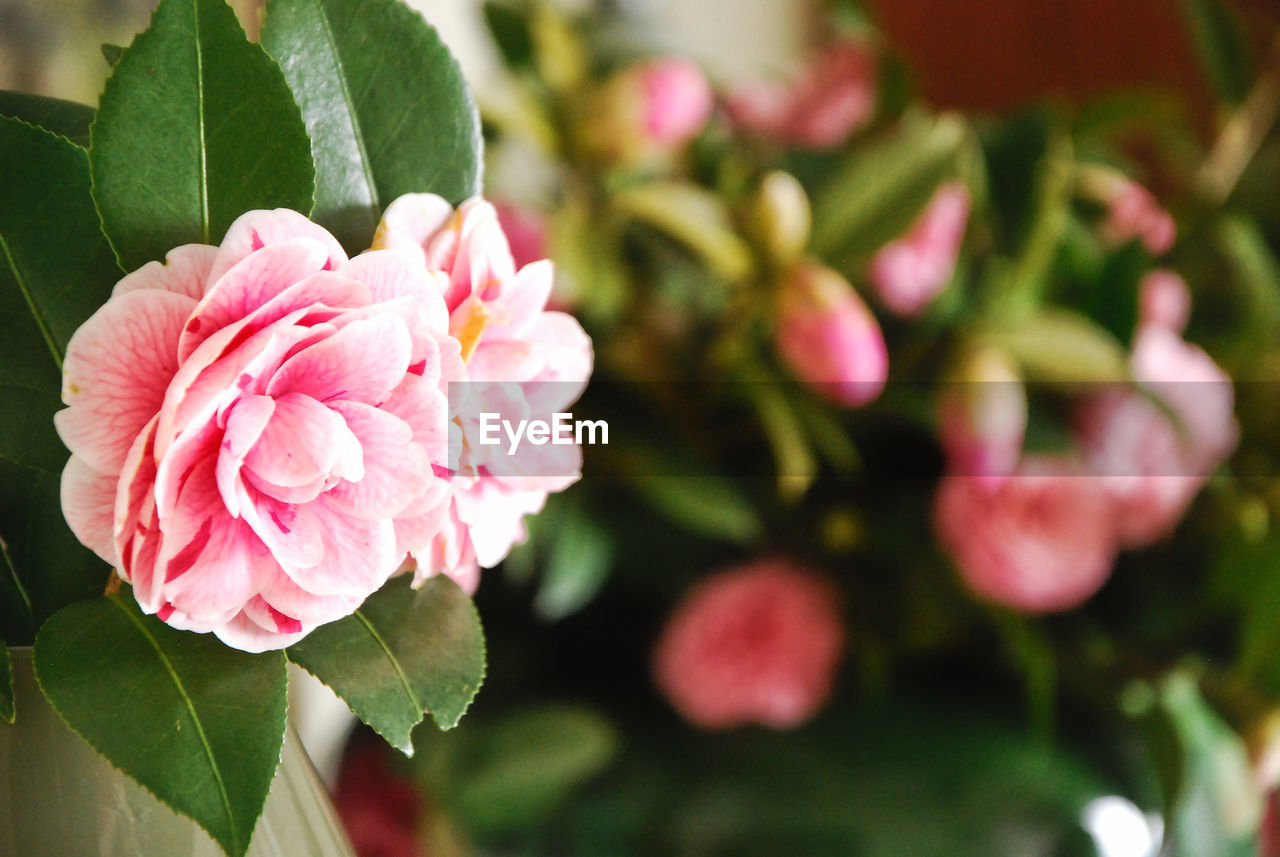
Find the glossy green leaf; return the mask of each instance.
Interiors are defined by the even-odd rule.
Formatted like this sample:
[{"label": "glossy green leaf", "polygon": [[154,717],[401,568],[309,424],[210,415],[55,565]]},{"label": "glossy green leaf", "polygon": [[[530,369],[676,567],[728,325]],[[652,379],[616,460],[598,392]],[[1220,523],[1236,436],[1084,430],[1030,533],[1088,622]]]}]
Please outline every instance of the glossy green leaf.
[{"label": "glossy green leaf", "polygon": [[104,90],[92,132],[90,152],[95,198],[108,237],[125,267],[132,270],[184,243],[217,244],[233,220],[248,210],[283,207],[309,213],[314,197],[314,172],[305,125],[280,71],[259,46],[248,42],[231,9],[221,0],[162,0],[147,30],[138,36],[117,63]]},{"label": "glossy green leaf", "polygon": [[397,0],[269,0],[261,44],[278,61],[302,109],[313,145],[317,183],[314,219],[331,230],[351,253],[368,248],[382,210],[395,198],[409,192],[434,192],[455,203],[480,192],[482,147],[478,114],[457,64],[436,33],[417,13]]},{"label": "glossy green leaf", "polygon": [[936,120],[907,122],[890,136],[860,149],[829,181],[814,201],[812,249],[844,269],[906,230],[943,180],[956,174],[969,131],[958,117],[946,116]]},{"label": "glossy green leaf", "polygon": [[37,677],[51,704],[67,724],[108,760],[176,810],[196,820],[231,857],[245,854],[279,760],[285,725],[287,672],[281,652],[252,655],[227,647],[213,636],[178,631],[140,612],[128,587],[115,595],[71,605],[50,619],[38,633],[33,654]]},{"label": "glossy green leaf", "polygon": [[12,668],[8,648],[3,638],[0,638],[0,717],[9,723],[13,723],[15,718],[13,679]]},{"label": "glossy green leaf", "polygon": [[95,114],[94,108],[76,102],[19,92],[0,91],[0,115],[21,120],[63,137],[82,147],[88,146],[89,130]]},{"label": "glossy green leaf", "polygon": [[485,646],[480,620],[469,597],[446,576],[436,576],[414,592],[408,575],[392,580],[370,598],[351,616],[319,628],[288,650],[289,658],[334,690],[361,719],[408,756],[412,754],[411,732],[428,711],[442,730],[456,725],[478,690],[485,674]]}]

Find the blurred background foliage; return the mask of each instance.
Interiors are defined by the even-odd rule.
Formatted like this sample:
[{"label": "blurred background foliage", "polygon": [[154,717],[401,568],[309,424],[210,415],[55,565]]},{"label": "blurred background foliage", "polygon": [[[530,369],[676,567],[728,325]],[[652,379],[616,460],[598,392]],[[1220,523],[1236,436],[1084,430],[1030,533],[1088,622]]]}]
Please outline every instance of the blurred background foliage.
[{"label": "blurred background foliage", "polygon": [[[1182,0],[1178,2],[871,0],[783,4],[798,50],[785,70],[726,62],[752,46],[722,43],[699,57],[678,13],[657,2],[544,3],[492,0],[482,6],[488,64],[473,62],[488,144],[486,194],[507,205],[509,234],[557,261],[556,301],[581,319],[596,342],[596,377],[575,413],[618,426],[608,446],[587,448],[583,480],[528,521],[529,540],[484,579],[476,597],[490,639],[489,680],[463,725],[449,734],[420,729],[409,761],[356,734],[335,793],[361,855],[461,856],[1062,855],[1207,857],[1280,854],[1275,808],[1280,690],[1280,424],[1280,9],[1265,0]],[[1124,380],[1142,317],[1143,278],[1158,268],[1179,273],[1195,307],[1185,331],[1233,381],[1239,440],[1176,525],[1141,549],[1118,552],[1104,586],[1077,607],[1044,615],[974,594],[934,534],[934,486],[952,466],[935,408],[971,347],[996,348],[1028,383],[1024,453],[1058,453],[1076,443],[1065,411],[1080,379]],[[678,602],[713,571],[779,556],[832,582],[838,591],[845,655],[816,716],[793,729],[704,729],[683,719],[654,681],[653,650]],[[887,385],[873,402],[845,408],[775,348],[785,295],[808,264],[847,280],[888,353]],[[90,101],[107,69],[85,45],[123,40],[148,12],[145,1],[0,3],[3,86]],[[890,313],[869,271],[882,247],[911,230],[942,185],[965,188],[969,218],[944,288],[915,316]],[[867,108],[817,144],[803,112],[752,125],[734,99],[753,79],[794,79],[832,44],[863,48],[873,71],[833,67],[869,88]],[[683,49],[711,73],[709,114],[680,140],[665,140],[639,119],[650,85],[634,70]],[[1177,243],[1149,233],[1109,234],[1117,187],[1144,187],[1176,226]],[[810,110],[833,109],[825,91],[818,78]],[[734,7],[708,4],[710,24]],[[254,3],[237,8],[252,31]]]}]

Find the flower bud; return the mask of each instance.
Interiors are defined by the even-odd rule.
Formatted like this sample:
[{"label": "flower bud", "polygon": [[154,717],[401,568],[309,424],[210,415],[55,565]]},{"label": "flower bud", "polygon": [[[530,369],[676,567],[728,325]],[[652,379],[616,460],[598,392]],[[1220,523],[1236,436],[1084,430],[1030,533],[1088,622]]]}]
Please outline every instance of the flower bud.
[{"label": "flower bud", "polygon": [[1104,234],[1116,244],[1138,239],[1151,255],[1162,255],[1171,249],[1176,239],[1176,225],[1172,217],[1160,204],[1151,192],[1135,182],[1125,179],[1117,179],[1111,182],[1106,194],[1107,213],[1103,228]]},{"label": "flower bud", "polygon": [[811,213],[809,201],[804,188],[794,176],[782,171],[773,171],[765,176],[757,193],[753,214],[757,236],[773,260],[782,265],[791,264],[799,258],[808,242],[811,225]]},{"label": "flower bud", "polygon": [[970,206],[970,194],[962,182],[951,182],[939,188],[926,207],[906,234],[882,247],[873,258],[869,271],[869,278],[880,300],[886,308],[898,315],[911,316],[919,314],[951,281],[966,227]]},{"label": "flower bud", "polygon": [[706,729],[726,728],[756,722],[775,729],[793,728],[813,716],[828,697],[843,647],[844,634],[836,593],[828,583],[784,560],[764,560],[716,574],[694,589],[672,615],[654,651],[654,673],[659,688],[685,719]]},{"label": "flower bud", "polygon": [[713,94],[707,78],[697,65],[676,56],[647,61],[624,70],[611,79],[597,95],[592,115],[588,117],[586,146],[604,158],[626,162],[640,162],[666,156],[690,142],[699,134],[709,119],[714,105]]},{"label": "flower bud", "polygon": [[1163,328],[1173,333],[1181,333],[1188,322],[1191,310],[1191,296],[1186,284],[1180,276],[1169,270],[1158,270],[1148,273],[1139,284],[1139,326],[1152,325]]},{"label": "flower bud", "polygon": [[1013,473],[1020,457],[1028,416],[1026,392],[1016,365],[1004,352],[988,347],[980,347],[964,356],[943,386],[938,403],[938,430],[950,473],[997,479]]},{"label": "flower bud", "polygon": [[814,263],[805,263],[791,273],[780,294],[776,346],[779,354],[797,376],[830,400],[848,407],[858,407],[875,399],[883,388],[888,372],[888,354],[880,328],[867,306],[849,283],[835,271]]}]

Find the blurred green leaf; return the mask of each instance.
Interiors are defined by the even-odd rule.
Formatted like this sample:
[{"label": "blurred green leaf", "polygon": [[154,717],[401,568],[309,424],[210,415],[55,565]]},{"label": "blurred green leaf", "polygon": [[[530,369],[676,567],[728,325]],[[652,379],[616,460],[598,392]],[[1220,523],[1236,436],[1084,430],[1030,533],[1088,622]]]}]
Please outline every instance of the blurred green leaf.
[{"label": "blurred green leaf", "polygon": [[311,140],[316,169],[315,220],[330,229],[351,254],[369,247],[384,207],[405,193],[436,193],[455,204],[480,192],[482,144],[478,114],[458,65],[437,34],[417,12],[398,0],[269,0],[262,35],[262,46],[278,61],[302,111]]},{"label": "blurred green leaf", "polygon": [[510,3],[489,1],[483,4],[483,12],[485,23],[507,66],[513,69],[523,69],[533,66],[533,40],[528,19],[523,11],[515,8]]},{"label": "blurred green leaf", "polygon": [[44,624],[35,641],[34,661],[39,684],[62,720],[104,757],[168,805],[198,822],[230,857],[245,855],[279,761],[285,726],[287,673],[281,652],[250,655],[227,646],[212,635],[179,631],[140,611],[128,586],[114,595],[69,605]]},{"label": "blurred green leaf", "polygon": [[624,214],[658,229],[685,245],[696,254],[717,274],[727,280],[737,280],[749,275],[753,266],[750,248],[734,229],[727,210],[720,198],[710,191],[693,184],[672,180],[634,185],[617,193],[613,200],[616,209]]},{"label": "blurred green leaf", "polygon": [[410,589],[411,575],[402,575],[384,585],[351,616],[320,627],[288,649],[288,657],[331,688],[365,722],[403,753],[412,754],[411,732],[428,711],[441,729],[451,729],[460,720],[483,681],[485,669],[484,639],[478,615],[469,597],[446,575],[431,578],[415,591]]},{"label": "blurred green leaf", "polygon": [[1239,325],[1227,345],[1230,351],[1228,358],[1233,367],[1255,366],[1258,353],[1272,349],[1280,338],[1280,262],[1272,251],[1264,234],[1255,222],[1239,216],[1225,216],[1219,221],[1214,236],[1215,244],[1230,266],[1237,305],[1235,312]]},{"label": "blurred green leaf", "polygon": [[817,476],[818,464],[808,436],[797,413],[783,394],[783,385],[770,382],[745,384],[745,389],[756,411],[773,453],[777,474],[778,492],[784,499],[795,500],[801,498]]},{"label": "blurred green leaf", "polygon": [[1168,719],[1182,757],[1182,773],[1176,792],[1166,796],[1170,808],[1166,815],[1167,837],[1171,845],[1170,857],[1252,857],[1257,853],[1256,832],[1261,816],[1261,802],[1244,744],[1205,702],[1193,678],[1184,671],[1167,676],[1157,690],[1159,715]]},{"label": "blurred green leaf", "polygon": [[589,512],[575,503],[562,515],[554,532],[545,536],[552,541],[547,552],[540,585],[533,606],[536,614],[549,621],[555,621],[579,611],[593,599],[607,580],[614,554],[614,546],[610,533],[596,522]]},{"label": "blurred green leaf", "polygon": [[937,119],[906,121],[886,138],[858,149],[820,192],[814,192],[812,250],[845,271],[890,240],[906,231],[941,183],[955,174],[970,131],[959,116],[945,115]]},{"label": "blurred green leaf", "polygon": [[600,219],[580,201],[571,198],[555,212],[551,223],[550,256],[556,263],[556,294],[564,294],[580,314],[598,324],[607,325],[616,320],[625,308],[631,292],[626,270],[623,266],[619,239],[611,224]]},{"label": "blurred green leaf", "polygon": [[221,0],[161,0],[148,29],[140,34],[117,62],[103,92],[92,129],[90,151],[94,195],[104,228],[122,264],[130,271],[151,260],[162,260],[170,249],[185,243],[218,244],[234,219],[249,210],[285,207],[309,214],[314,198],[314,168],[305,124],[280,71],[259,45],[249,43],[232,10]]},{"label": "blurred green leaf", "polygon": [[1129,377],[1125,349],[1111,334],[1083,315],[1068,310],[1046,309],[1010,327],[990,332],[991,342],[1008,352],[1021,366],[1028,380],[1064,384],[1099,381],[1122,381]]},{"label": "blurred green leaf", "polygon": [[1181,0],[1181,6],[1191,40],[1212,90],[1220,100],[1233,105],[1243,100],[1248,91],[1253,75],[1250,34],[1239,16],[1223,0]]},{"label": "blurred green leaf", "polygon": [[636,474],[627,481],[657,510],[666,515],[671,521],[696,534],[742,543],[753,542],[764,529],[758,513],[733,482],[717,476],[707,475],[656,476]]},{"label": "blurred green leaf", "polygon": [[94,108],[74,102],[19,92],[0,91],[0,116],[17,119],[63,137],[83,148],[88,146],[90,129],[95,113]]},{"label": "blurred green leaf", "polygon": [[536,825],[563,802],[572,791],[600,773],[616,757],[620,739],[610,721],[588,708],[547,705],[512,713],[498,720],[481,721],[449,734],[424,736],[418,742],[421,760],[420,771],[432,795],[444,803],[466,830],[477,836],[491,836]]}]

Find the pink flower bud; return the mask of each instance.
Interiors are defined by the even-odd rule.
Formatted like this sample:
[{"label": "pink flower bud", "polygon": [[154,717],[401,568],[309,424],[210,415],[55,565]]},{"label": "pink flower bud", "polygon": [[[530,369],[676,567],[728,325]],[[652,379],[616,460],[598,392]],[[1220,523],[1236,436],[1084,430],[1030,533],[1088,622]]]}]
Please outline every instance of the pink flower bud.
[{"label": "pink flower bud", "polygon": [[1169,270],[1158,270],[1148,273],[1139,284],[1139,325],[1154,325],[1176,333],[1181,333],[1188,322],[1191,310],[1191,296],[1186,284],[1180,276]]},{"label": "pink flower bud", "polygon": [[1176,239],[1176,225],[1171,215],[1164,210],[1151,192],[1135,182],[1121,179],[1115,181],[1108,195],[1108,211],[1103,231],[1113,241],[1120,243],[1138,238],[1149,253],[1155,255],[1162,255],[1171,249]]},{"label": "pink flower bud", "polygon": [[1014,472],[1020,457],[1027,421],[1027,403],[1026,392],[1016,366],[1004,353],[990,348],[980,348],[966,355],[941,390],[938,406],[938,424],[940,441],[947,458],[949,472],[956,474],[998,479]]},{"label": "pink flower bud", "polygon": [[935,503],[935,526],[939,540],[954,559],[966,584],[982,598],[1025,612],[1040,613],[1068,610],[1086,601],[1105,583],[1118,551],[1111,504],[1099,481],[1082,475],[1083,471],[1067,458],[1028,457],[1012,476],[997,483],[974,477],[949,475],[940,482]]},{"label": "pink flower bud", "polygon": [[863,44],[850,41],[839,41],[834,43],[788,84],[755,82],[742,87],[729,95],[726,106],[732,121],[741,128],[775,139],[780,143],[815,148],[834,148],[846,142],[851,134],[870,119],[874,111],[876,92],[876,71],[874,58]]},{"label": "pink flower bud", "polygon": [[951,281],[965,230],[970,207],[970,195],[962,182],[951,182],[938,189],[924,210],[906,234],[881,248],[873,258],[869,271],[870,280],[881,302],[894,313],[903,316],[912,316],[920,313]]},{"label": "pink flower bud", "polygon": [[857,408],[875,399],[882,390],[888,374],[888,354],[879,326],[863,300],[845,279],[829,268],[810,263],[797,268],[789,278],[780,295],[776,346],[779,353],[799,378],[836,403]]},{"label": "pink flower bud", "polygon": [[713,96],[709,83],[699,67],[686,59],[670,57],[651,61],[637,67],[630,72],[637,76],[644,98],[643,130],[649,141],[666,147],[678,147],[693,139],[707,123],[713,108]]},{"label": "pink flower bud", "polygon": [[1121,544],[1129,549],[1145,546],[1171,533],[1210,474],[1234,449],[1239,432],[1233,414],[1234,393],[1230,379],[1205,353],[1162,326],[1147,325],[1138,332],[1130,362],[1133,376],[1147,390],[1109,389],[1092,397],[1082,406],[1076,426],[1092,468],[1113,500]]},{"label": "pink flower bud", "polygon": [[702,728],[718,729],[756,722],[779,730],[795,727],[812,717],[829,695],[843,645],[843,630],[835,592],[829,584],[784,560],[765,560],[714,575],[690,592],[667,623],[654,652],[654,669],[657,685],[683,717]]}]

